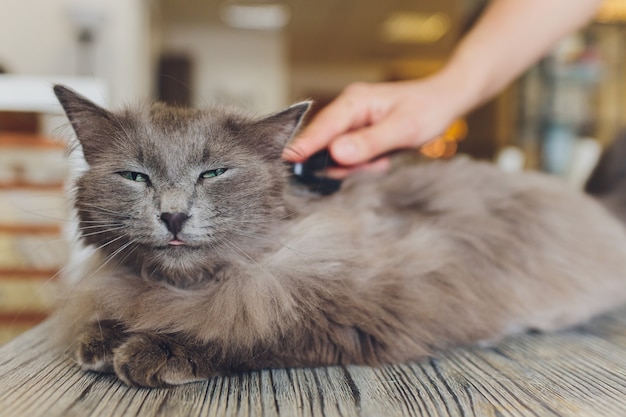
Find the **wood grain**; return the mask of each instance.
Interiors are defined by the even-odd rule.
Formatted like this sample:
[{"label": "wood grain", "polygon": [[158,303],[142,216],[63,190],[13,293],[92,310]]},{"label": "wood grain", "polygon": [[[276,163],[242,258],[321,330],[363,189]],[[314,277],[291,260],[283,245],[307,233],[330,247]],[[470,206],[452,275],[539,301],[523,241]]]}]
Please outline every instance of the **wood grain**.
[{"label": "wood grain", "polygon": [[205,382],[192,384],[169,390],[129,389],[110,376],[82,372],[62,353],[52,348],[46,339],[51,325],[48,321],[0,348],[0,417],[109,416],[445,416],[464,417],[475,416],[512,417],[533,416],[626,417],[626,308],[597,319],[583,327],[553,334],[530,334],[510,338],[492,348],[469,347],[451,350],[415,363],[374,368],[353,366],[310,369],[273,369],[230,377],[217,377]]}]

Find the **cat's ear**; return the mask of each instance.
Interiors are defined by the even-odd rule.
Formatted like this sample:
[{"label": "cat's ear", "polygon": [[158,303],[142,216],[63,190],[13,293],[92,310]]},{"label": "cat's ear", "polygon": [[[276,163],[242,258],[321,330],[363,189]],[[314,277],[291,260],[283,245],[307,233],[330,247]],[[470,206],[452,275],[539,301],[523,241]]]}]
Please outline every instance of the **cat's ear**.
[{"label": "cat's ear", "polygon": [[58,84],[54,86],[54,92],[70,122],[83,149],[83,152],[88,163],[93,155],[97,155],[100,151],[105,146],[106,132],[110,130],[114,117],[112,114],[76,92],[64,86]]},{"label": "cat's ear", "polygon": [[298,130],[306,113],[309,109],[312,103],[311,101],[304,101],[293,105],[281,111],[263,119],[257,122],[257,126],[261,128],[263,132],[264,139],[270,143],[264,143],[263,146],[271,152],[271,157],[279,158],[285,146],[293,137]]},{"label": "cat's ear", "polygon": [[109,124],[112,118],[112,114],[100,107],[88,99],[74,91],[62,85],[54,85],[54,92],[56,96],[63,108],[75,132],[79,138],[87,133],[103,122]]}]

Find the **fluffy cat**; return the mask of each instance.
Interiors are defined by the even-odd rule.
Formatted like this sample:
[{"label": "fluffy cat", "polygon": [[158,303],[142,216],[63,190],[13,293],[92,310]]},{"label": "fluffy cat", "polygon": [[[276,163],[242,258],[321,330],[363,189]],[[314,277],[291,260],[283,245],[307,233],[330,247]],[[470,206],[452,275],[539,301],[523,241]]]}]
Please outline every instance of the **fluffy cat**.
[{"label": "fluffy cat", "polygon": [[295,367],[346,364],[377,364],[415,360],[449,346],[493,341],[526,329],[551,330],[573,325],[626,301],[626,234],[621,223],[592,198],[568,189],[558,181],[539,174],[506,174],[487,164],[462,159],[403,167],[384,175],[363,174],[346,180],[338,193],[324,197],[300,192],[290,185],[287,167],[279,155],[294,133],[309,105],[303,102],[266,118],[254,119],[226,109],[191,110],[156,105],[110,113],[60,85],[54,89],[74,129],[88,167],[76,177],[73,197],[82,243],[92,249],[68,272],[78,276],[58,314],[63,333],[82,369],[114,373],[128,385],[155,387],[170,386],[241,371],[273,367]]}]

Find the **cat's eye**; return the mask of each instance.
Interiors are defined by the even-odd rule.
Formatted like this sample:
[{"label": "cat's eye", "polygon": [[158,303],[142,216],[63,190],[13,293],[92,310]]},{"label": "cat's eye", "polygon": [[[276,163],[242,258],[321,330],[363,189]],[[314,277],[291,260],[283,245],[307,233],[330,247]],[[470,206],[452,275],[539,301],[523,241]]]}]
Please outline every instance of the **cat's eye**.
[{"label": "cat's eye", "polygon": [[128,180],[136,182],[148,182],[149,178],[146,174],[138,173],[140,172],[126,171],[122,171],[117,173],[119,174],[119,175]]},{"label": "cat's eye", "polygon": [[200,176],[201,179],[207,179],[216,177],[223,174],[227,171],[227,168],[217,168],[219,169],[210,170],[203,172]]}]

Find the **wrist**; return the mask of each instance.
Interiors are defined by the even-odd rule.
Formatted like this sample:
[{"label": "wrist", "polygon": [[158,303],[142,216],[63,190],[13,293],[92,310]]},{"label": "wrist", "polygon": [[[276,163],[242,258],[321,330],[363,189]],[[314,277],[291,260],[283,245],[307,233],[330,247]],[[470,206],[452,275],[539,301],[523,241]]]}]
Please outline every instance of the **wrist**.
[{"label": "wrist", "polygon": [[480,74],[473,74],[469,71],[464,70],[463,65],[447,65],[442,69],[429,77],[431,84],[448,97],[446,97],[449,106],[449,110],[454,114],[455,118],[463,116],[477,106],[487,99],[487,94],[484,86],[486,82]]}]

